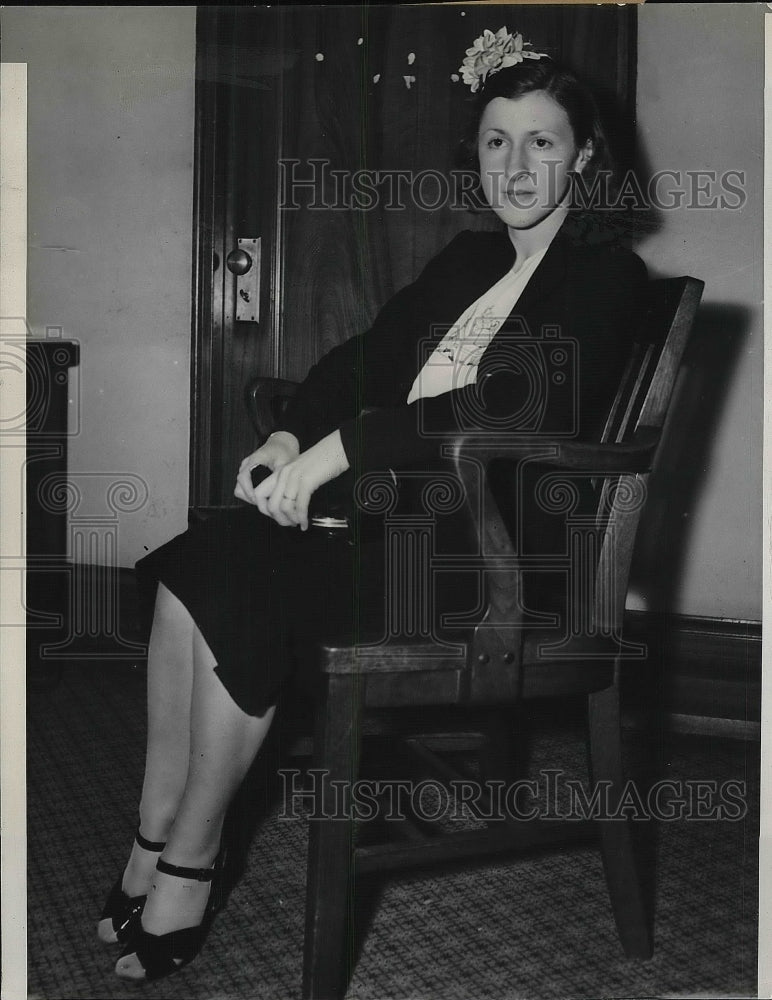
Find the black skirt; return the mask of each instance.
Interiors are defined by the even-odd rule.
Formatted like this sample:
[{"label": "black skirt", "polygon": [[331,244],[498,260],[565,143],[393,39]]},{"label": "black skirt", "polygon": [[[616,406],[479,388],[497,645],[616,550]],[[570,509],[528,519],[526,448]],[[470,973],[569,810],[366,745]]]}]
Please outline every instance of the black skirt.
[{"label": "black skirt", "polygon": [[[410,613],[394,614],[394,594],[389,598],[387,563],[395,559],[386,555],[387,542],[384,524],[351,532],[310,527],[308,531],[280,526],[249,504],[223,511],[196,524],[136,563],[146,622],[150,623],[159,580],[186,606],[217,661],[216,673],[236,703],[248,714],[260,715],[275,702],[285,681],[294,674],[313,668],[313,656],[308,655],[319,642],[340,645],[380,641],[395,636],[395,626],[406,625],[415,634],[416,620]],[[480,600],[476,574],[440,573],[431,584],[431,633],[458,640],[467,634],[463,628],[443,628],[441,616],[475,610]],[[443,534],[452,549],[460,535],[455,526],[446,523]],[[398,601],[411,600],[409,593],[403,591]]]}]

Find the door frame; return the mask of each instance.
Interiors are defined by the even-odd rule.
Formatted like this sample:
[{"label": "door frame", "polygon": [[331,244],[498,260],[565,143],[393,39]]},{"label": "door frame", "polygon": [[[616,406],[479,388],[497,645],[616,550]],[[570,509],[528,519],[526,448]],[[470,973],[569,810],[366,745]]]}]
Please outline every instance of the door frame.
[{"label": "door frame", "polygon": [[192,297],[191,307],[192,329],[190,376],[190,423],[189,508],[196,508],[205,503],[209,494],[212,458],[220,432],[213,425],[212,415],[217,398],[222,366],[222,327],[224,316],[223,262],[226,235],[225,202],[227,167],[222,145],[224,124],[219,113],[218,77],[221,46],[222,19],[220,8],[198,6],[196,16],[196,47],[195,92]]}]

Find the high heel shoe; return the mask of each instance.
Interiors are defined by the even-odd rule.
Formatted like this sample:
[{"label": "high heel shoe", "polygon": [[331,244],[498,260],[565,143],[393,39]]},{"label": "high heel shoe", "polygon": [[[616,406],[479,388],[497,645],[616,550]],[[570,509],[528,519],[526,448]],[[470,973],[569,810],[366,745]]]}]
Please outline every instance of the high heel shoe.
[{"label": "high heel shoe", "polygon": [[[121,875],[109,893],[97,926],[97,936],[104,944],[126,944],[139,922],[146,900],[146,894],[130,897],[122,889],[123,874]],[[137,829],[135,836],[136,843],[144,850],[159,854],[165,848],[165,843],[148,841]]]},{"label": "high heel shoe", "polygon": [[[222,856],[218,855],[213,867],[208,869],[198,869],[176,866],[159,859],[156,867],[159,872],[179,878],[213,883],[202,919],[201,924],[172,931],[162,935],[155,935],[143,930],[141,920],[136,923],[130,938],[126,944],[116,965],[116,973],[120,978],[154,981],[168,976],[178,971],[193,960],[200,951],[220,903],[220,877],[222,873]],[[121,961],[133,953],[146,974],[140,977],[126,975],[121,968]]]}]

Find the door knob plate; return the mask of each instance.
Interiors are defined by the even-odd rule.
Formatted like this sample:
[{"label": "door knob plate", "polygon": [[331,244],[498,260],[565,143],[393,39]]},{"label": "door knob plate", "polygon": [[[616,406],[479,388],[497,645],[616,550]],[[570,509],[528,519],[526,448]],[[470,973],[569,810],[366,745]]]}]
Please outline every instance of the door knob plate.
[{"label": "door knob plate", "polygon": [[235,274],[235,317],[238,322],[259,322],[261,259],[261,237],[255,238],[239,238],[237,244],[238,248],[230,252],[226,261],[228,268]]}]

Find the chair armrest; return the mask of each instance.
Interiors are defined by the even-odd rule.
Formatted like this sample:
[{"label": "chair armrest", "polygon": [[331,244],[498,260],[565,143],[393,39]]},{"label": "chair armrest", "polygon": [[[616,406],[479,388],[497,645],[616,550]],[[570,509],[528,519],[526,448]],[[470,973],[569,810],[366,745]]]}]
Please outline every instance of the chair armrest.
[{"label": "chair armrest", "polygon": [[295,394],[298,383],[285,379],[257,376],[251,379],[245,387],[244,398],[248,415],[253,426],[262,440],[268,437],[274,429],[289,401]]},{"label": "chair armrest", "polygon": [[486,565],[487,610],[483,619],[475,630],[469,649],[469,660],[473,673],[488,669],[489,664],[508,663],[511,677],[516,678],[521,666],[524,612],[523,595],[523,563],[514,549],[497,502],[485,477],[482,495],[476,499],[480,484],[478,470],[496,459],[522,460],[531,458],[542,464],[599,476],[647,472],[650,468],[660,436],[658,428],[640,427],[630,442],[610,444],[569,441],[522,436],[515,438],[493,441],[477,435],[463,434],[456,437],[449,448],[458,476],[466,489],[468,508],[478,534],[481,554]]},{"label": "chair armrest", "polygon": [[466,458],[472,458],[486,465],[493,459],[510,459],[515,460],[534,458],[541,464],[600,475],[609,474],[636,474],[650,471],[654,456],[660,437],[660,429],[640,426],[630,441],[618,443],[581,442],[523,436],[508,440],[490,441],[472,434],[462,434],[453,439],[451,446],[451,455],[456,463]]}]

